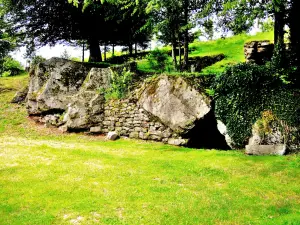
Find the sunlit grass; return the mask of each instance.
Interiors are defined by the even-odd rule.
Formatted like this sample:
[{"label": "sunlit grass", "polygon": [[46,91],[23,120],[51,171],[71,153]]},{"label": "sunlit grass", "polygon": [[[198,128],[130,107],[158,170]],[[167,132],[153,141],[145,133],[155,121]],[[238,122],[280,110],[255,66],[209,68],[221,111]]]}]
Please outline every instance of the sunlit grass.
[{"label": "sunlit grass", "polygon": [[300,218],[300,159],[298,155],[280,157],[272,156],[256,157],[244,155],[242,151],[212,151],[181,148],[157,143],[122,139],[115,142],[104,141],[102,137],[89,136],[81,134],[62,134],[55,130],[36,125],[26,118],[25,106],[8,104],[16,90],[27,82],[27,76],[9,78],[0,78],[0,87],[6,87],[8,91],[0,92],[0,224],[169,224],[299,224]]},{"label": "sunlit grass", "polygon": [[[245,61],[244,50],[244,44],[250,41],[254,41],[267,40],[273,41],[274,37],[272,30],[271,32],[258,33],[252,36],[244,34],[231,37],[227,38],[210,41],[196,41],[188,46],[195,50],[190,53],[189,57],[202,56],[207,56],[220,54],[224,54],[226,58],[221,61],[214,64],[202,70],[200,74],[219,74],[223,72],[227,66],[239,63]],[[138,62],[138,69],[147,72],[153,72],[147,60],[142,60]],[[164,47],[163,50],[170,50],[170,47]]]}]

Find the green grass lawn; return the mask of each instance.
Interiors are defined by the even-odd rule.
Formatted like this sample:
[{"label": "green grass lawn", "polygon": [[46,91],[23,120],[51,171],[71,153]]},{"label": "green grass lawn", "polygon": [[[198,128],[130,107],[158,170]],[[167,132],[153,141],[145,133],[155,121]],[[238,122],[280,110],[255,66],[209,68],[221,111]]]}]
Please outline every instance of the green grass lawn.
[{"label": "green grass lawn", "polygon": [[81,134],[62,134],[55,130],[36,125],[26,117],[25,107],[8,103],[13,96],[16,89],[20,88],[27,80],[26,75],[12,78],[0,78],[0,224],[145,224],[275,224],[300,224],[300,156],[294,155],[281,157],[271,156],[257,157],[244,155],[243,151],[223,151],[181,148],[150,142],[127,140],[119,140],[115,142],[104,141],[102,137],[88,136]]},{"label": "green grass lawn", "polygon": [[[264,40],[268,40],[273,41],[274,35],[272,31],[271,32],[259,33],[252,36],[244,34],[238,35],[224,39],[220,39],[211,41],[195,41],[188,46],[195,49],[195,51],[191,52],[189,56],[191,57],[196,56],[207,56],[212,55],[223,54],[227,57],[225,59],[210,66],[202,70],[201,74],[205,75],[206,74],[218,74],[223,72],[226,66],[235,64],[241,62],[245,62],[244,51],[244,44],[247,42],[257,40],[257,41]],[[150,67],[146,59],[145,59],[138,62],[138,69],[144,71],[149,72],[147,71],[153,72]],[[171,49],[169,48],[163,48],[166,49]]]}]

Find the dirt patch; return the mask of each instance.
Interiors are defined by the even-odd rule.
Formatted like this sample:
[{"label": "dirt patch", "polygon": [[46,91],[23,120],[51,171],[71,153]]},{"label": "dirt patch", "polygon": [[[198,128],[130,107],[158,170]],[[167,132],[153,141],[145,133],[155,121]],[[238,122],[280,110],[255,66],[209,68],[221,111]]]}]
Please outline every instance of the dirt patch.
[{"label": "dirt patch", "polygon": [[[56,127],[54,126],[47,126],[39,121],[40,117],[36,116],[28,116],[28,120],[31,127],[34,127],[35,130],[42,134],[47,135],[71,135],[71,133],[69,133],[63,132]],[[78,135],[82,135],[85,137],[90,139],[91,140],[105,140],[106,136],[102,134],[96,135],[88,133],[78,133]],[[72,134],[74,134],[73,132]]]}]

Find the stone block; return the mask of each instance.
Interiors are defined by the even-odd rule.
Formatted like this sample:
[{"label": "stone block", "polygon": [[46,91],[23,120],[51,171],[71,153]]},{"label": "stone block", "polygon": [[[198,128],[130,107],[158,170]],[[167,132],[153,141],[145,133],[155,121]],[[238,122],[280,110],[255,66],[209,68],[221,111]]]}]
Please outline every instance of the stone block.
[{"label": "stone block", "polygon": [[185,139],[176,139],[172,138],[168,140],[168,144],[178,146],[183,146],[187,144],[187,140]]},{"label": "stone block", "polygon": [[279,144],[277,145],[247,145],[246,148],[246,154],[251,155],[284,155],[286,152],[286,145],[284,144]]},{"label": "stone block", "polygon": [[96,126],[98,127],[91,127],[90,130],[91,133],[101,133],[102,130],[100,126]]},{"label": "stone block", "polygon": [[129,135],[130,138],[137,139],[139,138],[139,133],[137,132],[131,132]]}]

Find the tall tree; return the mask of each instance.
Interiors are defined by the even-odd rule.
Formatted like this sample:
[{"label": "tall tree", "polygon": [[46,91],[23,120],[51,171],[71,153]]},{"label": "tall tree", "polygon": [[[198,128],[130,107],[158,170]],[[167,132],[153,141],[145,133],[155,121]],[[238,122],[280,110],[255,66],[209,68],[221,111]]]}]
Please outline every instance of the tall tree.
[{"label": "tall tree", "polygon": [[[63,0],[59,1],[45,0],[28,0],[24,1],[20,0],[2,0],[6,2],[6,12],[11,16],[7,17],[14,26],[12,29],[22,31],[24,36],[24,42],[29,40],[37,46],[42,46],[48,44],[53,45],[62,42],[69,42],[73,40],[87,40],[90,50],[90,61],[102,61],[100,46],[99,48],[100,41],[108,43],[109,39],[114,35],[118,38],[119,31],[122,27],[120,26],[125,24],[127,28],[126,30],[131,29],[133,25],[140,21],[132,20],[132,24],[127,24],[122,21],[126,18],[122,15],[129,11],[134,15],[134,10],[125,7],[121,4],[115,4],[108,1],[102,3],[90,1],[90,3],[86,4],[87,1],[81,0],[76,1],[76,7]],[[121,39],[123,36],[119,36]]]}]

